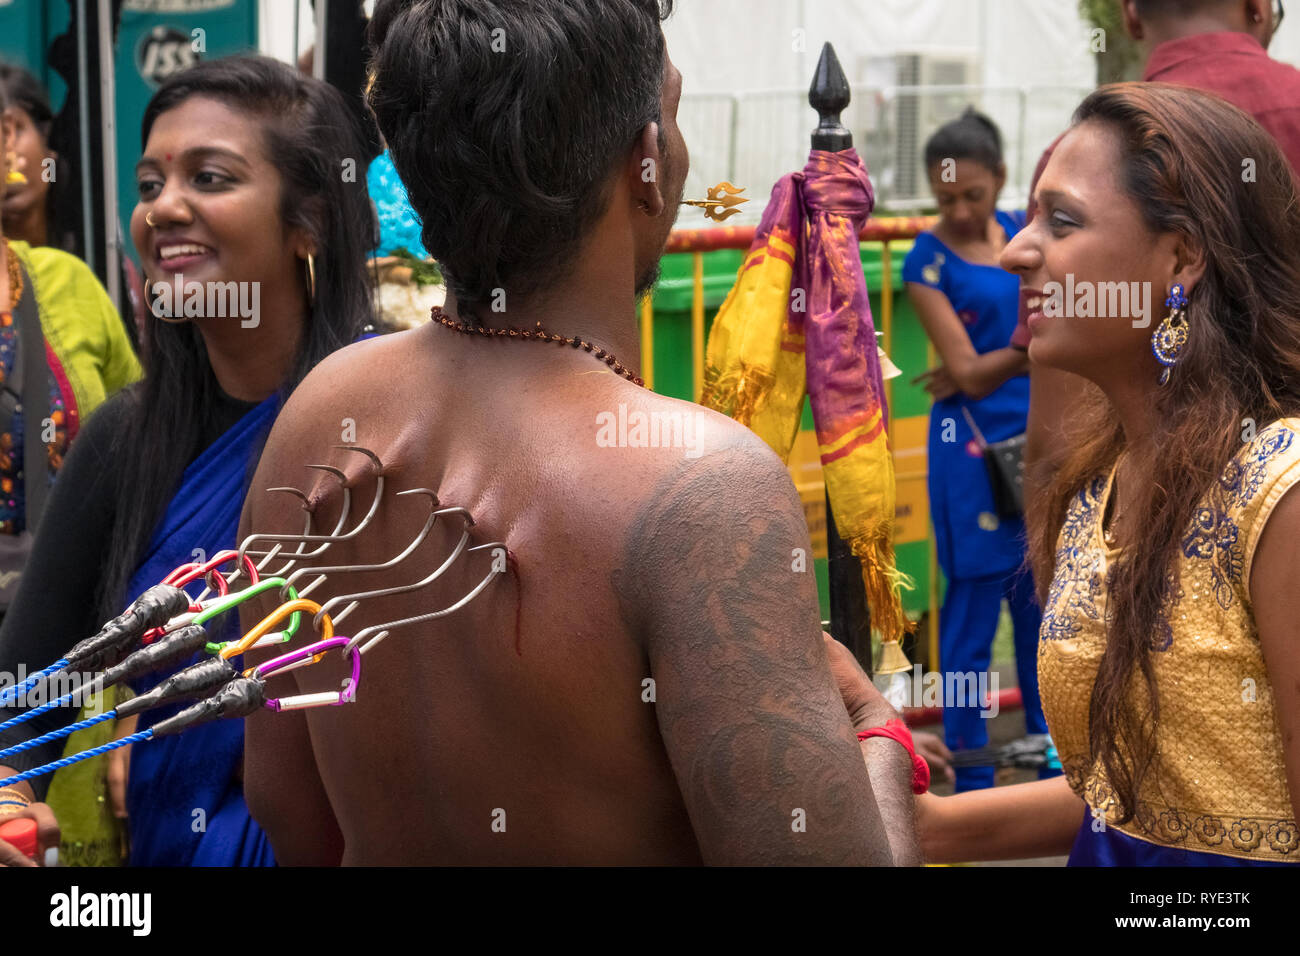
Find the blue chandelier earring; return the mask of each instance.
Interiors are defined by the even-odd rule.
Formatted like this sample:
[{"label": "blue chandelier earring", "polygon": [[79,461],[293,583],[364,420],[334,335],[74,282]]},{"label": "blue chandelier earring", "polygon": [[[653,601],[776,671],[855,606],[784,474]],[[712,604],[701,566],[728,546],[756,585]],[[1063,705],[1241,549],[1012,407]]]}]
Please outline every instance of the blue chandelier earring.
[{"label": "blue chandelier earring", "polygon": [[1157,328],[1152,337],[1152,350],[1156,359],[1163,367],[1158,383],[1163,386],[1168,382],[1172,368],[1176,363],[1188,337],[1188,327],[1185,310],[1188,303],[1182,284],[1174,284],[1164,305],[1171,310]]}]

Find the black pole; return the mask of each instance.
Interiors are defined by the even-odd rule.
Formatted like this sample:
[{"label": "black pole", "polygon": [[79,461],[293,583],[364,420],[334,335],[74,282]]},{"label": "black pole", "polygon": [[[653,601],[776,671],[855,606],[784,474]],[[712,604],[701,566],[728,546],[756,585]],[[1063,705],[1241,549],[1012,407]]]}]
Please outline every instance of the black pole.
[{"label": "black pole", "polygon": [[[122,0],[112,0],[110,24],[100,24],[97,0],[68,1],[70,17],[67,31],[52,40],[46,54],[49,67],[67,83],[66,101],[53,122],[48,144],[61,156],[56,171],[61,180],[57,188],[52,228],[55,245],[78,256],[91,265],[103,285],[108,286],[105,253],[108,231],[116,224],[106,224],[100,196],[104,150],[99,89],[104,68],[99,59],[99,32],[109,30],[116,39]],[[81,88],[87,90],[86,102],[82,101]],[[83,32],[82,44],[78,44],[78,31]],[[82,126],[87,130],[83,148]],[[82,188],[88,182],[89,193]]]},{"label": "black pole", "polygon": [[324,51],[317,49],[316,55],[324,54],[324,79],[342,92],[349,107],[358,118],[365,133],[367,152],[364,159],[367,164],[382,151],[379,133],[372,115],[365,105],[363,93],[367,81],[366,64],[368,53],[365,41],[368,22],[364,14],[362,0],[331,0],[324,8],[327,20]]},{"label": "black pole", "polygon": [[[870,617],[861,564],[837,532],[828,492],[826,498],[826,520],[830,608],[832,636],[849,647],[868,674],[873,673]],[[838,152],[853,148],[852,133],[841,123],[841,113],[850,104],[851,94],[849,84],[831,44],[827,42],[823,48],[809,93],[809,104],[819,113],[820,123],[812,135],[812,149]]]}]

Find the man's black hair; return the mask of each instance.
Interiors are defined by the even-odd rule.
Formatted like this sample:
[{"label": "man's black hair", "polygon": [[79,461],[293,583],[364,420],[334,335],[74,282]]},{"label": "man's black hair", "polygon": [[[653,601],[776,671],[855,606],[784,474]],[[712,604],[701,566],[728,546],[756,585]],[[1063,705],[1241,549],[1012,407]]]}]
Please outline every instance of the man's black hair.
[{"label": "man's black hair", "polygon": [[606,208],[610,175],[648,123],[660,121],[665,52],[661,20],[671,13],[672,0],[378,0],[370,25],[371,79],[368,99],[423,227],[423,244],[440,263],[463,317],[469,320],[493,301],[497,289],[521,297],[552,281],[569,265],[577,245]]}]

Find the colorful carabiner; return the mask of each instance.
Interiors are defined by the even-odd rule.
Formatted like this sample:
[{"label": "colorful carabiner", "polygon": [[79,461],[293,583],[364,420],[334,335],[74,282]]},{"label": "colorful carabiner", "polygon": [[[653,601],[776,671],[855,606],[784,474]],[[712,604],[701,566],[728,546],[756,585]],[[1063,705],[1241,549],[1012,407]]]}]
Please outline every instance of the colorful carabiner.
[{"label": "colorful carabiner", "polygon": [[[288,615],[306,612],[315,614],[321,610],[320,605],[307,599],[296,599],[280,606],[255,626],[239,640],[228,644],[220,650],[220,656],[227,659],[240,655],[254,645]],[[333,637],[333,624],[331,618],[327,615],[321,618],[321,632],[325,641]],[[272,578],[266,581],[277,581],[281,587],[285,582],[281,579]],[[197,619],[195,623],[203,623]]]},{"label": "colorful carabiner", "polygon": [[319,662],[331,650],[336,648],[351,656],[352,672],[338,692],[325,692],[266,699],[267,708],[278,711],[302,709],[320,706],[340,706],[355,700],[360,678],[361,656],[356,648],[348,648],[349,639],[338,637],[323,640],[280,656],[246,671],[244,675],[264,679]]}]

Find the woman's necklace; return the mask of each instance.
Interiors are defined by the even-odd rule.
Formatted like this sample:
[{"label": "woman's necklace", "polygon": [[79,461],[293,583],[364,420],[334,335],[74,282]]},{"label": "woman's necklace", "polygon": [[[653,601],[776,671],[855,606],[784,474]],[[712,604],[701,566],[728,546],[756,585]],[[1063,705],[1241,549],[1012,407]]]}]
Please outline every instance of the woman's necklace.
[{"label": "woman's necklace", "polygon": [[9,242],[5,239],[4,243],[9,285],[10,311],[17,308],[23,292],[23,285],[22,276],[17,256]]},{"label": "woman's necklace", "polygon": [[472,335],[505,337],[554,343],[582,349],[606,363],[613,371],[637,385],[644,388],[645,382],[606,350],[575,336],[569,338],[546,332],[539,322],[535,329],[495,328],[471,325],[449,318],[438,305],[431,310],[431,318],[445,327],[464,334]]}]

